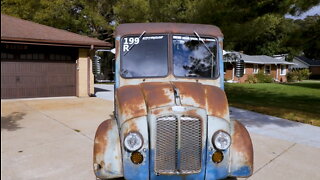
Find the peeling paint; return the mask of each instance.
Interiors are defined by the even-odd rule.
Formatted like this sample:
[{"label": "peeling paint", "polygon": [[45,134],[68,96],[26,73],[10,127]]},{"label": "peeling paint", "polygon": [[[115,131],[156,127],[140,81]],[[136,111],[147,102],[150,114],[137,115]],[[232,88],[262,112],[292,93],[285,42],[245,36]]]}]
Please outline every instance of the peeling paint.
[{"label": "peeling paint", "polygon": [[122,164],[122,160],[116,157],[122,156],[121,155],[120,142],[118,128],[115,119],[110,119],[101,123],[98,128],[95,137],[94,141],[93,160],[93,165],[94,171],[97,177],[102,178],[115,178],[123,176]]},{"label": "peeling paint", "polygon": [[251,175],[253,171],[253,148],[251,139],[249,134],[245,127],[238,121],[232,121],[233,128],[233,132],[232,137],[233,142],[231,146],[231,151],[230,155],[231,157],[230,170],[230,174],[233,176],[237,176],[246,177]]}]

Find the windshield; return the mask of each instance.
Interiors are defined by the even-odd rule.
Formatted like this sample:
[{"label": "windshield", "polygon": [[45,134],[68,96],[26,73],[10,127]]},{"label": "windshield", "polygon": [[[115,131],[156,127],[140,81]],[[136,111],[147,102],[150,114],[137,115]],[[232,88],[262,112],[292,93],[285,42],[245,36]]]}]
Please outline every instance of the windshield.
[{"label": "windshield", "polygon": [[121,52],[121,76],[129,78],[134,77],[136,78],[141,77],[153,77],[166,76],[168,73],[167,50],[168,52],[168,37],[165,35],[144,35],[144,33],[139,36],[127,36],[121,39]]},{"label": "windshield", "polygon": [[202,37],[205,44],[201,41],[200,41],[198,37],[192,36],[173,36],[173,67],[175,76],[186,77],[193,77],[212,78],[217,77],[218,73],[216,58],[217,46],[216,39],[212,38],[204,38]]}]

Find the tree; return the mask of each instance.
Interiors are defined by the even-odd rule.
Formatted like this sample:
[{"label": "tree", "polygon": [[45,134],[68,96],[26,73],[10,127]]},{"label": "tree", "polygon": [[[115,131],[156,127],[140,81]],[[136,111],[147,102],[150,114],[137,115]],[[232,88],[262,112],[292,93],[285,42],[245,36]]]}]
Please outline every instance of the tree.
[{"label": "tree", "polygon": [[108,3],[112,4],[115,0],[106,0],[102,1],[94,0],[93,1],[87,0],[71,0],[69,1],[61,0],[3,0],[1,2],[1,12],[10,15],[42,24],[66,30],[77,33],[94,37],[98,37],[103,38],[106,31],[112,29],[109,24],[112,18],[114,18],[109,16],[114,12],[107,12],[103,9]]},{"label": "tree", "polygon": [[303,20],[296,20],[295,23],[298,27],[295,30],[291,35],[290,39],[288,39],[287,44],[293,46],[297,49],[301,50],[304,54],[308,58],[320,60],[320,30],[319,32],[320,26],[320,15],[315,15],[317,16],[310,16],[306,18]]},{"label": "tree", "polygon": [[117,18],[116,19],[118,23],[124,23],[143,22],[148,22],[150,19],[150,11],[151,13],[150,5],[148,1],[149,0],[129,0],[131,1],[124,0],[120,0],[115,4],[114,8],[113,8]]},{"label": "tree", "polygon": [[320,2],[319,0],[262,0],[258,1],[246,0],[157,0],[130,0],[132,1],[119,0],[114,9],[115,15],[119,23],[132,22],[185,22],[190,23],[213,24],[218,26],[222,29],[225,39],[225,48],[229,50],[243,51],[248,54],[263,54],[270,55],[282,53],[298,54],[299,50],[287,43],[293,33],[300,28],[291,20],[283,18],[285,14],[289,13],[293,15],[297,15],[307,10]]}]

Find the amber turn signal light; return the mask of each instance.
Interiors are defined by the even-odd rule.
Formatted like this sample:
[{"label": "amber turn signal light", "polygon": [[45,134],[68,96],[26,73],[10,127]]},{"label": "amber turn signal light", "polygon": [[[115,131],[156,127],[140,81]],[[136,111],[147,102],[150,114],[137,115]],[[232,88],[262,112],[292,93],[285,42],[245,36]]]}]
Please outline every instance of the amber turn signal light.
[{"label": "amber turn signal light", "polygon": [[135,164],[141,164],[143,161],[143,155],[139,152],[132,152],[131,157],[131,161]]},{"label": "amber turn signal light", "polygon": [[212,157],[212,161],[215,163],[220,163],[222,161],[224,157],[222,152],[221,151],[217,151],[213,153]]}]

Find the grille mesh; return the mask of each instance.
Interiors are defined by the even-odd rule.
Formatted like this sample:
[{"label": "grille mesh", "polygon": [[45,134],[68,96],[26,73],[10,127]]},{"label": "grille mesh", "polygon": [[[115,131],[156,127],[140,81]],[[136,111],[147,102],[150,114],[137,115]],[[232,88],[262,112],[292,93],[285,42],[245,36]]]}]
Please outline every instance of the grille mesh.
[{"label": "grille mesh", "polygon": [[201,121],[197,118],[183,116],[179,119],[174,116],[165,116],[157,119],[157,123],[156,130],[157,132],[156,139],[155,172],[162,174],[190,174],[200,172],[201,168],[201,152],[202,148],[201,129]]},{"label": "grille mesh", "polygon": [[181,143],[180,147],[181,147],[180,169],[181,173],[190,173],[194,171],[200,171],[201,165],[201,152],[202,148],[201,143],[201,126],[200,122],[197,118],[185,117],[181,117],[180,121],[181,125],[181,133],[180,137]]},{"label": "grille mesh", "polygon": [[157,134],[158,134],[156,142],[156,160],[155,167],[158,173],[163,174],[171,174],[175,173],[175,172],[177,161],[176,162],[177,153],[176,149],[177,145],[177,141],[176,141],[178,133],[177,129],[178,127],[178,122],[176,118],[172,116],[168,116],[170,117],[162,117],[157,119]]}]

